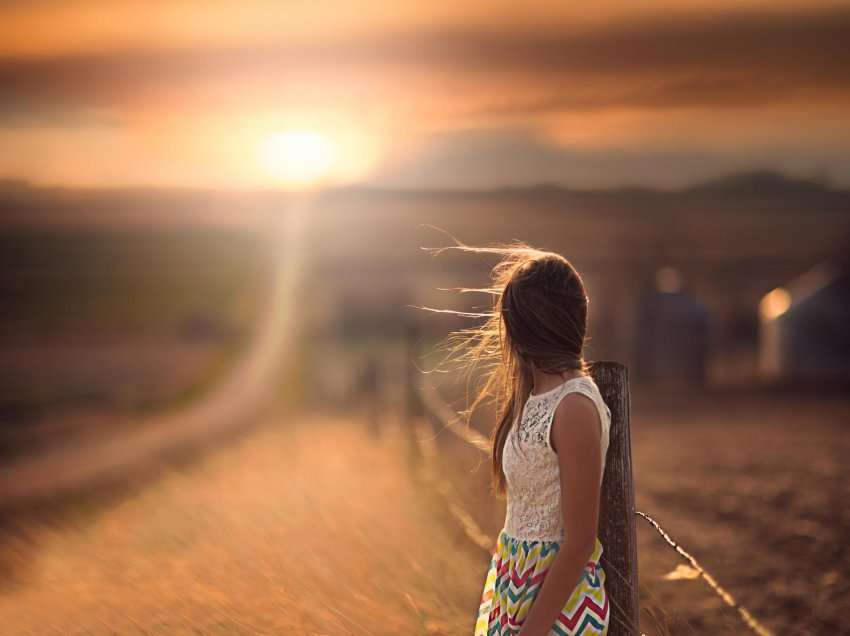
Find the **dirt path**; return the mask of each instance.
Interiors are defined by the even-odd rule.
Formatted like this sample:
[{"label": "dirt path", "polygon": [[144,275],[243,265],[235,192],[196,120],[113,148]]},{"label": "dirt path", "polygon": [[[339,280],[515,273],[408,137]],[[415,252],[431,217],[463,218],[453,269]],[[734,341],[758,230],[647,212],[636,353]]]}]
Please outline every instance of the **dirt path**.
[{"label": "dirt path", "polygon": [[298,322],[296,297],[304,261],[302,238],[311,196],[305,195],[294,202],[271,231],[276,235],[275,268],[269,291],[269,303],[259,321],[253,341],[227,378],[209,394],[192,404],[175,412],[170,411],[146,417],[141,421],[92,436],[76,436],[70,440],[57,435],[55,442],[35,455],[22,457],[0,467],[0,506],[9,507],[38,498],[55,497],[123,477],[129,469],[143,468],[160,460],[164,455],[200,446],[211,438],[241,429],[274,397],[273,393],[287,362],[292,360]]},{"label": "dirt path", "polygon": [[411,477],[403,436],[395,426],[373,441],[357,423],[316,417],[302,419],[297,426],[277,420],[185,469],[175,469],[127,499],[92,517],[83,513],[55,528],[47,524],[19,529],[19,545],[40,545],[23,574],[0,597],[0,632],[11,634],[294,634],[454,635],[470,632],[486,563],[451,526],[442,522],[436,505]]}]

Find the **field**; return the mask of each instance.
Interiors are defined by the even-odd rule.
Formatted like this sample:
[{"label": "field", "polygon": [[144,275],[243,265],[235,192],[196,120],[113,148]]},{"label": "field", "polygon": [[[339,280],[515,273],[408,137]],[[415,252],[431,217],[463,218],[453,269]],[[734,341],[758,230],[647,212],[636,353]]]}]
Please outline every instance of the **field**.
[{"label": "field", "polygon": [[478,556],[468,551],[453,528],[440,524],[409,474],[400,427],[389,429],[378,441],[367,436],[363,422],[316,416],[301,418],[298,425],[273,416],[264,427],[194,463],[163,469],[156,482],[81,501],[59,513],[36,513],[7,525],[4,563],[9,569],[0,603],[0,622],[8,634],[416,634],[454,634],[466,624],[480,566]]},{"label": "field", "polygon": [[[850,419],[850,400],[841,396],[747,394],[677,395],[641,393],[632,396],[632,435],[637,507],[652,516],[712,573],[733,597],[778,634],[849,633],[850,623],[842,609],[850,590],[842,574],[850,567],[846,538],[850,529],[850,470],[845,461],[850,447],[845,428]],[[744,628],[735,612],[726,608],[701,580],[665,579],[683,561],[647,524],[640,524],[638,530],[643,629],[649,634],[740,634]],[[504,506],[480,494],[486,490],[488,464],[447,431],[438,433],[444,469],[450,472],[466,506],[492,537],[503,522]]]},{"label": "field", "polygon": [[[193,461],[163,466],[156,478],[6,520],[4,527],[4,587],[0,602],[0,620],[9,634],[293,634],[452,635],[470,633],[487,555],[471,543],[447,513],[440,498],[419,479],[406,427],[399,417],[384,417],[377,439],[357,416],[269,414],[258,427]],[[752,612],[780,634],[846,633],[849,626],[840,602],[849,592],[841,573],[847,570],[848,491],[846,423],[850,409],[847,399],[742,396],[671,402],[637,395],[632,407],[638,507],[654,515]],[[680,561],[647,527],[639,530],[644,629],[647,633],[739,634],[741,626],[700,581],[663,579]],[[486,466],[445,432],[438,436],[441,460],[478,521],[494,536],[504,510],[485,490]]]},{"label": "field", "polygon": [[[850,450],[846,427],[850,419],[850,401],[834,397],[831,401],[786,395],[753,399],[697,400],[693,406],[672,412],[658,408],[635,411],[634,437],[638,507],[660,518],[669,532],[699,559],[739,601],[779,634],[837,634],[850,632],[847,614],[841,610],[850,590],[843,574],[850,566],[846,537],[850,531],[850,471],[845,460]],[[741,633],[737,616],[723,608],[701,581],[666,582],[661,575],[673,569],[679,558],[646,526],[638,536],[645,604],[664,609],[674,620],[673,633]]]},{"label": "field", "polygon": [[[489,554],[469,540],[427,480],[403,416],[405,348],[398,339],[422,314],[409,305],[463,308],[441,287],[485,284],[487,264],[448,254],[439,262],[418,248],[449,241],[419,224],[430,222],[479,243],[516,236],[568,253],[588,276],[594,303],[590,358],[630,361],[634,301],[660,265],[678,266],[717,320],[712,379],[708,393],[633,387],[632,436],[638,507],[653,516],[707,568],[733,596],[779,635],[850,634],[847,537],[850,533],[849,399],[845,394],[792,389],[755,392],[756,313],[760,296],[831,252],[847,228],[846,194],[816,191],[775,210],[780,199],[747,194],[575,193],[542,189],[513,193],[409,194],[340,192],[323,201],[306,230],[303,285],[277,297],[298,308],[305,330],[285,361],[292,374],[274,385],[281,407],[250,422],[240,434],[215,441],[200,434],[201,447],[108,487],[98,487],[65,499],[0,510],[0,634],[335,634],[453,636],[471,633]],[[277,250],[257,230],[145,226],[143,205],[133,226],[67,231],[14,230],[0,238],[0,341],[4,353],[0,366],[0,446],[4,460],[49,446],[73,447],[104,433],[144,437],[151,420],[207,404],[210,397],[237,398],[236,391],[215,390],[256,333],[269,299]],[[638,525],[643,629],[648,634],[743,634],[741,622],[701,581],[668,577],[682,561],[650,528]],[[504,521],[504,502],[490,496],[488,466],[482,455],[443,430],[435,439],[441,476],[451,481],[477,524],[493,539]],[[365,421],[364,389],[384,401],[379,436]],[[423,342],[458,326],[442,315],[419,322]],[[238,422],[214,406],[191,419],[199,424]],[[182,430],[160,425],[156,440],[179,439]],[[739,353],[742,371],[733,373],[727,352]],[[731,258],[727,240],[733,229],[741,243]],[[272,213],[278,203],[259,201],[254,212]],[[261,382],[249,374],[239,386],[244,390]],[[249,350],[280,357],[260,343]],[[486,434],[490,421],[475,422]]]},{"label": "field", "polygon": [[110,411],[116,421],[128,413],[137,414],[188,402],[224,373],[255,330],[253,324],[263,304],[269,269],[268,248],[256,234],[210,230],[137,233],[104,230],[61,233],[8,232],[0,236],[0,345],[3,353],[0,365],[0,447],[15,451],[36,428],[67,428],[67,418]]}]

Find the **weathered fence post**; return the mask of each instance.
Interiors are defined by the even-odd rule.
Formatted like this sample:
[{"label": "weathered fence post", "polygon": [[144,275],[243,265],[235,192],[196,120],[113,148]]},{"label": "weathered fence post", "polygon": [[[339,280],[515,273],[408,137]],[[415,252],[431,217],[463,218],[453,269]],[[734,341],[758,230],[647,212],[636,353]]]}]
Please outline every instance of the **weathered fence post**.
[{"label": "weathered fence post", "polygon": [[411,466],[418,465],[420,458],[420,450],[416,440],[415,423],[417,418],[424,417],[424,408],[420,392],[421,379],[419,369],[419,360],[421,331],[418,324],[411,320],[405,323],[403,341],[404,351],[404,420],[403,424],[408,442],[408,449]]},{"label": "weathered fence post", "polygon": [[378,437],[380,433],[381,409],[381,397],[380,392],[381,384],[379,355],[375,352],[370,352],[367,356],[359,371],[359,387],[362,407],[367,429],[372,437]]},{"label": "weathered fence post", "polygon": [[610,636],[622,636],[640,634],[639,621],[638,567],[635,522],[634,486],[632,472],[629,422],[630,400],[627,367],[620,363],[608,361],[591,362],[591,373],[611,411],[611,424],[609,444],[602,486],[599,524],[600,540],[603,546],[603,557],[602,566],[606,573],[606,586],[611,602]]},{"label": "weathered fence post", "polygon": [[405,357],[405,407],[408,420],[423,415],[424,409],[420,393],[421,380],[418,365],[419,361],[421,330],[417,323],[410,321],[405,324],[404,335]]}]

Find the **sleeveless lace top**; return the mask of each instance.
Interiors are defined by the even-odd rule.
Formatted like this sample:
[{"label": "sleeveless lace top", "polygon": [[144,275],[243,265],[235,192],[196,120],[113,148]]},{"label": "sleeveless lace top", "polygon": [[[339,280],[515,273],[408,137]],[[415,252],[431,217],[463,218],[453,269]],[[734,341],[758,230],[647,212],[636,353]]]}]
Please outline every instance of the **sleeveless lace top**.
[{"label": "sleeveless lace top", "polygon": [[507,506],[504,530],[510,536],[523,540],[563,541],[563,521],[560,503],[560,470],[557,455],[551,446],[550,431],[554,413],[562,398],[569,393],[578,392],[590,398],[597,408],[601,424],[601,447],[603,474],[608,445],[611,416],[610,408],[606,405],[594,380],[588,376],[578,376],[542,394],[529,396],[520,416],[514,421],[504,446],[502,458],[507,488]]}]

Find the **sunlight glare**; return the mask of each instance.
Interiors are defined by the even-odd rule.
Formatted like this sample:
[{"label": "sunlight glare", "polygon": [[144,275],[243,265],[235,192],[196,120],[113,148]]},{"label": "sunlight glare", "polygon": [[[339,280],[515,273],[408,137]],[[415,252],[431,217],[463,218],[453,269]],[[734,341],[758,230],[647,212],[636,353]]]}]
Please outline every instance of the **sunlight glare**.
[{"label": "sunlight glare", "polygon": [[337,161],[338,149],[329,138],[315,131],[303,129],[293,129],[273,134],[262,141],[259,150],[259,160],[264,171],[275,178],[289,185],[306,185],[319,180],[328,175]]}]

